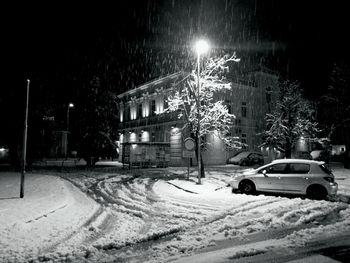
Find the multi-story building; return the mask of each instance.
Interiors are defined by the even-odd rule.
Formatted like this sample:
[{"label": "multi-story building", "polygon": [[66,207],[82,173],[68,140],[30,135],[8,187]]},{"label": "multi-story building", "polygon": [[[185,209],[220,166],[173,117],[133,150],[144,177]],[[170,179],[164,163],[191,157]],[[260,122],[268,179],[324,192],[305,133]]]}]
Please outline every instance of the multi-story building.
[{"label": "multi-story building", "polygon": [[[186,165],[189,159],[183,157],[183,141],[188,134],[181,129],[185,123],[178,118],[178,112],[163,112],[167,105],[167,97],[176,88],[184,83],[189,73],[179,72],[152,81],[118,95],[119,100],[120,118],[119,130],[120,134],[119,141],[121,148],[120,161],[126,162],[130,161],[129,156],[133,154],[134,162],[141,163],[145,160],[159,159],[159,150],[163,159],[173,166]],[[243,79],[231,78],[231,89],[216,95],[219,99],[223,100],[229,109],[236,117],[230,134],[237,137],[246,144],[248,150],[260,150],[261,139],[258,133],[262,132],[265,127],[264,115],[270,111],[275,103],[278,89],[278,78],[276,74],[261,69],[248,73]],[[228,149],[214,132],[206,137],[207,149],[202,153],[205,164],[225,164],[228,157],[233,154],[232,150]],[[148,149],[157,147],[159,148],[150,150]],[[195,157],[192,163],[196,163]],[[146,164],[152,163],[147,160]]]}]

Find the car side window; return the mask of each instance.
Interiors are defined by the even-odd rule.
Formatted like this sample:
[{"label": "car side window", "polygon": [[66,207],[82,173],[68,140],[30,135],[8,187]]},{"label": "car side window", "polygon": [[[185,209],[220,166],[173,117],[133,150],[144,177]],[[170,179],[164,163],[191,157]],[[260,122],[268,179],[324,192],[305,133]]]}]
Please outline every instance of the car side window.
[{"label": "car side window", "polygon": [[304,173],[308,173],[310,169],[310,165],[306,164],[300,164],[302,163],[298,164],[296,163],[294,164],[290,164],[290,173],[295,173],[299,174]]},{"label": "car side window", "polygon": [[286,173],[287,171],[287,164],[276,164],[271,166],[266,169],[267,171],[267,173],[274,174]]}]

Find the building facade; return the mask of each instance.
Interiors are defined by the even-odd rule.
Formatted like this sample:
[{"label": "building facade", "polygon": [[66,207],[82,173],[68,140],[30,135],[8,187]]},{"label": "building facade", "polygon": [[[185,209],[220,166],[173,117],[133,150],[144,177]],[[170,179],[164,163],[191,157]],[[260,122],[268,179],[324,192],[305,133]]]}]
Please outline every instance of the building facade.
[{"label": "building facade", "polygon": [[[179,72],[155,80],[118,95],[119,101],[119,129],[120,161],[129,163],[131,154],[134,161],[152,160],[155,154],[160,154],[148,149],[162,145],[168,149],[162,159],[172,166],[188,165],[188,158],[184,158],[184,139],[189,135],[181,129],[184,125],[183,120],[179,119],[177,112],[163,112],[167,107],[167,98],[172,91],[185,83],[188,73]],[[260,151],[259,145],[261,144],[259,133],[265,129],[265,114],[271,111],[277,98],[278,90],[278,76],[265,70],[259,70],[250,73],[241,79],[231,77],[231,89],[216,95],[218,99],[223,100],[231,113],[237,116],[231,130],[231,135],[238,137],[241,142],[247,145],[246,149]],[[227,160],[234,152],[226,147],[214,132],[206,136],[207,149],[202,153],[205,165],[221,164],[225,164]],[[194,157],[191,164],[197,164]]]}]

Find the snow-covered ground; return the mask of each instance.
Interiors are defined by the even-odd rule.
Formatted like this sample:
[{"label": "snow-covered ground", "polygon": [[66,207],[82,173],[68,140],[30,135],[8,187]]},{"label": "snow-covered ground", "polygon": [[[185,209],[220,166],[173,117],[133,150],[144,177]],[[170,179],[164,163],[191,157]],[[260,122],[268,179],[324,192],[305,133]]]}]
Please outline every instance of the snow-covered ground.
[{"label": "snow-covered ground", "polygon": [[236,168],[227,166],[208,169],[202,185],[196,184],[195,171],[191,173],[190,179],[186,180],[186,168],[134,170],[121,170],[116,173],[94,173],[81,171],[76,173],[60,174],[65,180],[53,175],[28,174],[26,180],[25,199],[17,199],[19,188],[19,175],[12,173],[0,173],[0,262],[39,262],[43,261],[64,262],[110,262],[114,261],[129,262],[223,262],[261,255],[275,251],[279,253],[293,253],[299,249],[315,243],[350,236],[350,171],[339,167],[334,167],[334,173],[339,184],[339,194],[337,199],[332,202],[264,195],[251,196],[240,194],[232,194],[227,184]]},{"label": "snow-covered ground", "polygon": [[25,182],[24,195],[23,199],[19,198],[20,175],[16,173],[0,173],[0,262],[22,262],[31,257],[35,257],[39,254],[55,247],[58,243],[63,241],[83,227],[86,222],[98,209],[98,205],[70,183],[58,177],[51,176],[27,174]]}]

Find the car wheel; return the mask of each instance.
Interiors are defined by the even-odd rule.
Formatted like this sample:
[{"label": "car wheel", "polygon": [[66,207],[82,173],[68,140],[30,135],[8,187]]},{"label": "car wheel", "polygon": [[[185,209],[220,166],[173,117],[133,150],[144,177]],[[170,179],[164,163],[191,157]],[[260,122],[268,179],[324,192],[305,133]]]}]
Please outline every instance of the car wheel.
[{"label": "car wheel", "polygon": [[317,185],[311,185],[307,190],[307,197],[314,200],[322,200],[326,199],[327,195],[327,191],[326,190],[323,186]]},{"label": "car wheel", "polygon": [[242,181],[239,185],[239,189],[241,192],[242,193],[247,194],[251,194],[255,193],[256,188],[255,187],[254,183],[250,181],[246,180],[244,181]]}]

